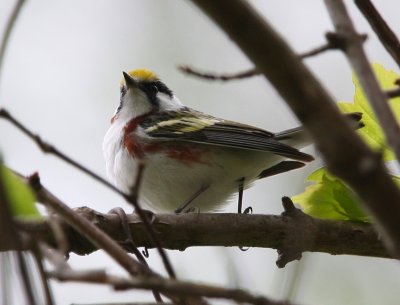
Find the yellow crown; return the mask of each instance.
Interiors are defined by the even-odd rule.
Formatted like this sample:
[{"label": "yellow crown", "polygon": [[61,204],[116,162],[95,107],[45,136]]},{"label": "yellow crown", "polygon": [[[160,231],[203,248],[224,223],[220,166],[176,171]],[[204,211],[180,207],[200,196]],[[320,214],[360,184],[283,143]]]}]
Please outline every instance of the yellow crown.
[{"label": "yellow crown", "polygon": [[[148,69],[136,69],[128,72],[129,75],[134,78],[138,80],[145,81],[150,81],[148,82],[154,81],[159,79],[159,77],[152,71]],[[125,84],[124,78],[122,76],[121,82],[121,86]]]}]

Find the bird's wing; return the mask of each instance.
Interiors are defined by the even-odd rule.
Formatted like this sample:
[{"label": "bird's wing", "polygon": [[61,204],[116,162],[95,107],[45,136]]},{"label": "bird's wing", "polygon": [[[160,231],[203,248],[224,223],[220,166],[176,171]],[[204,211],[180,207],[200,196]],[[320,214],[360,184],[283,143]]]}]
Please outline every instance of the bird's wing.
[{"label": "bird's wing", "polygon": [[266,151],[292,159],[302,161],[312,161],[314,158],[310,155],[302,152],[297,149],[278,141],[273,133],[251,126],[216,118],[190,109],[178,112],[166,112],[159,114],[149,116],[141,125],[150,136],[155,138],[168,140],[172,139],[182,141],[216,145],[241,149],[246,149],[260,151]]}]

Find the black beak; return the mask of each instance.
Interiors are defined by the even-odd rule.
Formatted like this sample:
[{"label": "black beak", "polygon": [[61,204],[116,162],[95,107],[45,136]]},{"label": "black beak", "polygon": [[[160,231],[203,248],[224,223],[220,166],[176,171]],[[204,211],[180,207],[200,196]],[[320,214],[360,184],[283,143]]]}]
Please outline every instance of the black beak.
[{"label": "black beak", "polygon": [[123,75],[125,80],[126,86],[128,89],[133,88],[137,88],[138,86],[138,84],[136,80],[127,73],[125,72],[123,72]]}]

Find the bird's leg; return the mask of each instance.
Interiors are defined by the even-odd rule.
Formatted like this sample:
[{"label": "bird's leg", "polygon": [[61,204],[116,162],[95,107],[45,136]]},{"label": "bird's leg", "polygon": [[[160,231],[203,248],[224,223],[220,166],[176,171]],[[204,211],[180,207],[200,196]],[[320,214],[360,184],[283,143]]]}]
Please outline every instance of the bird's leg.
[{"label": "bird's leg", "polygon": [[[238,214],[242,214],[242,205],[244,188],[244,184],[245,178],[243,177],[238,180]],[[252,213],[252,207],[247,207],[243,212],[243,214],[248,214]],[[242,251],[246,251],[250,248],[246,248],[239,246],[239,249]]]},{"label": "bird's leg", "polygon": [[242,202],[243,198],[244,184],[245,178],[243,177],[238,180],[238,214],[241,214],[242,212]]},{"label": "bird's leg", "polygon": [[244,189],[244,184],[245,178],[243,177],[239,179],[238,180],[238,214],[251,214],[253,210],[252,207],[248,207],[242,212],[243,195]]},{"label": "bird's leg", "polygon": [[185,203],[175,210],[175,213],[179,214],[180,213],[188,207],[197,197],[207,189],[208,189],[209,186],[207,185],[202,187],[191,196]]}]

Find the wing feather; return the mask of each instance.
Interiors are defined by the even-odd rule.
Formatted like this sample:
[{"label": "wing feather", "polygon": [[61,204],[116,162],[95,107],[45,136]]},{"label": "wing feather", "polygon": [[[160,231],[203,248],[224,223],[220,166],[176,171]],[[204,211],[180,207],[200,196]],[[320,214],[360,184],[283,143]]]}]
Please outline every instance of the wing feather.
[{"label": "wing feather", "polygon": [[276,139],[274,134],[262,129],[217,118],[186,108],[186,111],[164,113],[160,115],[151,116],[141,124],[142,126],[151,137],[168,140],[173,139],[181,141],[216,145],[241,149],[246,149],[269,152],[299,161],[313,161],[313,156],[302,152],[295,148],[280,142]]}]

